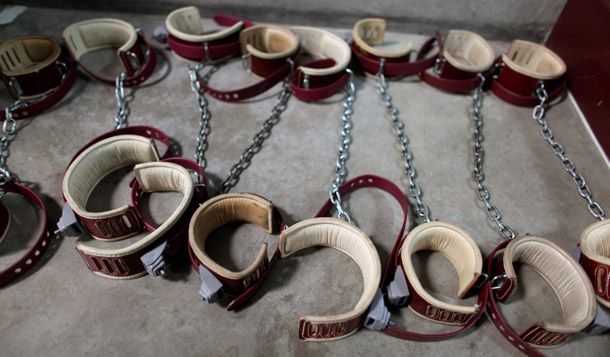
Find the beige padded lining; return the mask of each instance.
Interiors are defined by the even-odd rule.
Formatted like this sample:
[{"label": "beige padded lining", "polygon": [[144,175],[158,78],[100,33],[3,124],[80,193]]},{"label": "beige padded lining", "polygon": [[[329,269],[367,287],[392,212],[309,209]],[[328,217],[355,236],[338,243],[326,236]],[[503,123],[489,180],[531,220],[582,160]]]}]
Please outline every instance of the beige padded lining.
[{"label": "beige padded lining", "polygon": [[398,51],[385,51],[372,47],[372,45],[379,45],[383,44],[386,27],[386,22],[384,19],[376,18],[368,18],[360,20],[354,25],[352,33],[353,38],[357,46],[361,48],[366,52],[378,57],[387,58],[398,58],[406,55],[412,50],[412,40],[402,49]]},{"label": "beige padded lining", "polygon": [[507,53],[502,55],[503,62],[512,69],[517,72],[530,77],[543,80],[555,79],[561,77],[566,71],[567,67],[563,60],[555,53],[546,47],[532,42],[520,40],[514,40],[510,45]]},{"label": "beige padded lining", "polygon": [[[580,239],[580,245],[582,253],[591,259],[610,266],[610,220],[606,219],[595,223],[586,228],[581,234]],[[609,308],[610,308],[610,302],[599,297],[597,297],[598,302]]]},{"label": "beige padded lining", "polygon": [[103,249],[91,247],[83,244],[78,244],[77,248],[85,253],[98,256],[109,257],[121,257],[138,251],[148,246],[153,243],[161,236],[168,232],[186,211],[193,196],[194,186],[190,173],[186,169],[179,165],[173,163],[163,162],[149,162],[136,165],[134,169],[134,173],[138,181],[145,192],[175,191],[183,193],[182,201],[176,209],[164,223],[153,232],[131,245],[120,249]]},{"label": "beige padded lining", "polygon": [[558,296],[562,308],[564,321],[562,325],[552,323],[542,322],[542,327],[548,330],[559,332],[577,332],[588,326],[595,317],[596,309],[595,295],[591,284],[583,269],[571,256],[555,244],[543,238],[534,236],[527,236],[518,238],[510,242],[505,251],[503,259],[504,267],[509,279],[514,280],[516,289],[517,277],[512,263],[516,262],[528,265],[540,274],[549,284]]},{"label": "beige padded lining", "polygon": [[298,42],[296,36],[291,32],[285,29],[276,26],[268,25],[257,25],[241,31],[240,36],[240,41],[242,54],[250,53],[256,57],[264,59],[273,59],[284,58],[290,56],[296,52],[298,48]]},{"label": "beige padded lining", "polygon": [[489,44],[479,35],[469,31],[461,30],[450,30],[446,36],[443,45],[443,55],[450,64],[459,69],[464,71],[477,73],[488,70],[491,66],[494,60],[494,54]]},{"label": "beige padded lining", "polygon": [[283,231],[280,237],[280,251],[283,258],[303,249],[315,246],[325,246],[337,249],[349,255],[360,267],[364,281],[363,294],[352,311],[334,316],[305,316],[301,318],[314,323],[323,323],[347,321],[364,313],[370,306],[377,290],[381,277],[381,266],[378,254],[370,238],[363,232],[353,225],[341,220],[333,218],[313,218],[298,223]]},{"label": "beige padded lining", "polygon": [[401,259],[407,278],[413,287],[422,298],[433,305],[447,310],[470,314],[475,312],[475,306],[466,306],[454,305],[438,300],[425,291],[417,276],[411,260],[411,255],[418,251],[435,251],[440,253],[448,259],[454,266],[458,275],[458,297],[462,299],[482,273],[482,258],[479,248],[472,238],[463,230],[451,224],[442,222],[428,222],[418,226],[408,234],[401,248]]},{"label": "beige padded lining", "polygon": [[346,69],[350,62],[351,58],[351,52],[350,48],[346,42],[337,36],[327,31],[311,27],[292,27],[291,30],[297,37],[300,45],[302,49],[317,59],[326,58],[332,58],[335,62],[334,66],[326,68],[313,68],[302,66],[298,67],[303,73],[314,76],[324,76],[340,72]]},{"label": "beige padded lining", "polygon": [[93,189],[106,175],[119,168],[140,163],[159,160],[159,155],[154,140],[136,135],[119,135],[101,141],[93,145],[81,153],[71,164],[65,174],[62,185],[64,197],[77,215],[87,218],[98,219],[115,216],[127,210],[127,205],[113,210],[102,212],[87,212],[86,204]]},{"label": "beige padded lining", "polygon": [[272,233],[273,227],[273,205],[265,199],[255,195],[241,193],[219,195],[207,201],[197,209],[190,222],[189,229],[189,244],[193,252],[202,264],[216,273],[226,278],[236,280],[246,278],[256,271],[267,255],[267,243],[263,244],[254,262],[245,270],[238,272],[234,272],[225,268],[214,261],[205,251],[205,244],[208,237],[214,230],[223,225],[232,222],[247,222],[255,225],[268,233]]},{"label": "beige padded lining", "polygon": [[66,28],[63,32],[62,37],[76,60],[80,59],[82,55],[88,52],[104,48],[118,48],[117,53],[125,52],[134,46],[137,40],[137,34],[134,27],[130,24],[119,19],[101,18],[74,23]]},{"label": "beige padded lining", "polygon": [[223,30],[208,34],[204,34],[204,30],[199,11],[195,6],[189,6],[172,11],[167,17],[165,23],[168,32],[173,36],[180,39],[191,42],[208,42],[226,37],[241,30],[244,26],[243,22],[239,22]]},{"label": "beige padded lining", "polygon": [[43,36],[23,36],[6,41],[0,45],[0,67],[4,75],[9,76],[17,76],[37,71],[56,61],[61,53],[61,49],[59,44],[54,38]]}]

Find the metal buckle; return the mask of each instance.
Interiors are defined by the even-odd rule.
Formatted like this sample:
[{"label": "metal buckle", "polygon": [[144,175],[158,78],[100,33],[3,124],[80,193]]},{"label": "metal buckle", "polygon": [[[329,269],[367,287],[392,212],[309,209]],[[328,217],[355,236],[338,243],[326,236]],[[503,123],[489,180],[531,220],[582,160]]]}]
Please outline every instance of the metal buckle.
[{"label": "metal buckle", "polygon": [[503,69],[505,66],[504,62],[499,62],[494,65],[494,68],[492,76],[494,79],[498,79],[501,74]]},{"label": "metal buckle", "polygon": [[251,53],[247,53],[247,54],[242,55],[241,60],[242,58],[242,64],[244,69],[247,70],[251,70],[252,68],[252,55]]},{"label": "metal buckle", "polygon": [[11,77],[11,78],[8,84],[8,87],[11,92],[12,95],[17,98],[23,95],[23,91],[16,77]]},{"label": "metal buckle", "polygon": [[310,78],[309,74],[304,74],[303,83],[303,88],[305,89],[309,89],[310,87]]},{"label": "metal buckle", "polygon": [[136,54],[130,51],[128,51],[126,52],[127,58],[128,60],[134,72],[134,73],[138,71],[140,67],[140,62]]},{"label": "metal buckle", "polygon": [[203,44],[205,56],[203,59],[204,60],[211,60],[209,52],[209,44],[206,42],[203,43]]},{"label": "metal buckle", "polygon": [[443,58],[438,57],[440,58],[437,58],[433,67],[433,72],[437,75],[441,75],[442,71],[443,71],[446,60],[443,56]]},{"label": "metal buckle", "polygon": [[496,276],[494,276],[491,280],[491,289],[494,290],[498,290],[502,288],[504,284],[508,279],[508,277],[506,273],[503,273],[503,274]]},{"label": "metal buckle", "polygon": [[388,299],[391,304],[395,306],[404,306],[407,302],[410,296],[410,293],[404,272],[401,266],[398,266],[395,272],[394,276],[394,280],[388,285],[387,289]]}]

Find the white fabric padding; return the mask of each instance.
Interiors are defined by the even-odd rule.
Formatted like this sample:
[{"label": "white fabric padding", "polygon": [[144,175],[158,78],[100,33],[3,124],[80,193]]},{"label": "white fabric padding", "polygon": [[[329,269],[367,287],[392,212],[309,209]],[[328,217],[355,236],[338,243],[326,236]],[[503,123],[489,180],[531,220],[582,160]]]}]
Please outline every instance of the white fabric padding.
[{"label": "white fabric padding", "polygon": [[451,262],[458,274],[458,289],[457,294],[459,298],[463,298],[480,276],[482,269],[482,258],[479,248],[472,238],[463,230],[451,224],[443,222],[429,222],[420,225],[413,229],[407,236],[401,248],[401,260],[407,278],[413,287],[422,298],[435,306],[451,311],[455,311],[467,314],[475,313],[475,306],[463,306],[450,304],[439,300],[426,292],[418,278],[411,259],[412,254],[418,251],[432,251],[439,252]]},{"label": "white fabric padding", "polygon": [[191,42],[208,42],[221,39],[239,31],[243,28],[244,23],[240,21],[232,26],[222,30],[208,34],[204,34],[204,30],[199,11],[195,6],[189,6],[172,11],[167,17],[165,23],[166,28],[171,35],[179,39]]},{"label": "white fabric padding", "polygon": [[215,197],[202,204],[193,215],[189,227],[189,245],[198,260],[210,270],[226,278],[236,280],[246,278],[256,271],[267,255],[267,243],[262,245],[257,257],[251,265],[242,271],[234,272],[225,268],[213,260],[205,251],[205,244],[208,237],[214,230],[225,224],[233,222],[245,222],[253,224],[268,233],[272,233],[273,227],[273,205],[264,198],[251,194],[239,193],[233,194],[223,194]]},{"label": "white fabric padding", "polygon": [[555,53],[546,47],[532,42],[520,40],[514,40],[510,45],[507,53],[502,55],[502,61],[513,70],[524,75],[541,80],[547,80],[559,78],[565,73],[567,68],[565,62]]},{"label": "white fabric padding", "polygon": [[86,53],[98,49],[107,48],[118,48],[117,53],[125,52],[134,46],[137,40],[137,34],[134,27],[130,24],[122,20],[109,18],[102,18],[78,22],[73,24],[64,29],[62,36],[66,44],[77,61]]},{"label": "white fabric padding", "polygon": [[384,41],[386,26],[386,20],[379,18],[368,18],[360,20],[354,25],[352,33],[353,39],[357,46],[367,53],[383,58],[399,58],[409,54],[412,48],[412,41],[409,41],[405,47],[397,51],[388,51],[382,50],[372,47],[372,45],[381,45]]},{"label": "white fabric padding", "polygon": [[292,27],[291,31],[295,34],[298,39],[301,50],[305,51],[317,59],[330,58],[335,61],[335,65],[327,68],[312,68],[304,66],[298,66],[303,73],[314,76],[324,76],[340,72],[346,69],[351,60],[351,52],[350,48],[346,42],[337,36],[327,31],[311,27]]},{"label": "white fabric padding", "polygon": [[494,60],[494,54],[489,44],[479,35],[469,31],[461,30],[450,30],[446,36],[443,45],[443,55],[450,64],[456,68],[464,71],[476,73],[487,71],[491,66]]},{"label": "white fabric padding", "polygon": [[87,212],[86,206],[89,196],[97,184],[107,175],[119,168],[140,163],[160,160],[154,140],[136,135],[119,135],[101,141],[86,149],[72,162],[65,174],[62,186],[64,197],[76,214],[84,218],[99,219],[115,216],[126,210],[127,206],[103,212]]},{"label": "white fabric padding", "polygon": [[249,53],[258,58],[267,59],[274,59],[285,58],[295,53],[298,49],[298,42],[296,36],[291,32],[282,28],[270,25],[256,25],[248,28],[240,32],[240,43],[243,55]]},{"label": "white fabric padding", "polygon": [[517,277],[512,263],[520,263],[528,265],[542,276],[549,284],[558,296],[563,312],[563,324],[542,322],[542,327],[550,331],[563,332],[577,332],[588,326],[594,319],[596,311],[596,302],[593,288],[585,272],[575,260],[557,245],[546,239],[534,236],[525,236],[511,240],[504,253],[503,262],[505,270],[509,279],[513,280],[516,289]]},{"label": "white fabric padding", "polygon": [[103,249],[91,247],[83,244],[78,244],[77,249],[91,255],[107,257],[119,257],[131,254],[140,250],[156,242],[158,238],[167,233],[183,215],[186,211],[193,197],[194,189],[194,185],[190,173],[183,167],[174,163],[164,162],[150,162],[141,164],[135,166],[134,170],[139,183],[147,187],[146,192],[176,191],[183,193],[183,198],[179,205],[166,221],[153,232],[129,246],[118,249]]},{"label": "white fabric padding", "polygon": [[313,323],[341,322],[350,320],[364,313],[372,303],[381,278],[381,264],[377,251],[369,237],[359,229],[353,225],[341,220],[333,218],[312,218],[295,224],[283,231],[280,237],[280,251],[283,258],[303,249],[316,246],[324,246],[337,249],[349,255],[360,267],[364,281],[363,294],[352,311],[334,316],[305,316],[301,318]]},{"label": "white fabric padding", "polygon": [[[580,239],[580,246],[582,253],[591,259],[610,266],[610,220],[606,219],[595,223],[586,228],[581,234]],[[597,297],[598,302],[610,309],[610,302],[599,297]]]}]

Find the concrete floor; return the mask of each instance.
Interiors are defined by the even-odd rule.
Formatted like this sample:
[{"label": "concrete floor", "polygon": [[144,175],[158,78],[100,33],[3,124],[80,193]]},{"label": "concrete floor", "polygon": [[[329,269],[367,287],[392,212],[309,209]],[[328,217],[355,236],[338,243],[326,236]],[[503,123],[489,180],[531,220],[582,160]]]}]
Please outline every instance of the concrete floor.
[{"label": "concrete floor", "polygon": [[[298,318],[305,314],[333,314],[352,310],[362,290],[361,274],[349,257],[333,249],[311,249],[279,261],[264,288],[247,307],[236,313],[228,313],[219,305],[208,305],[198,299],[199,278],[181,254],[163,279],[146,276],[132,281],[116,281],[97,277],[88,270],[74,248],[75,239],[58,238],[34,271],[0,291],[0,349],[5,356],[56,355],[393,355],[514,355],[518,353],[486,319],[465,335],[438,343],[406,342],[364,328],[349,338],[323,343],[301,342],[297,336]],[[568,251],[576,245],[582,229],[594,222],[570,178],[539,134],[538,124],[531,118],[531,109],[513,107],[488,93],[484,101],[487,186],[504,219],[518,234],[535,234],[549,238]],[[486,256],[502,240],[476,195],[473,172],[471,96],[441,92],[412,77],[390,83],[390,91],[406,125],[425,202],[431,207],[432,218],[456,224],[471,234]],[[334,166],[340,135],[342,99],[339,95],[322,103],[304,103],[292,97],[278,124],[232,192],[253,192],[272,200],[280,208],[288,225],[313,216],[325,200],[334,176]],[[116,108],[114,89],[80,74],[69,96],[59,106],[35,118],[20,122],[20,130],[12,145],[8,166],[41,195],[54,222],[60,217],[62,175],[72,155],[91,139],[111,129]],[[190,90],[186,66],[156,44],[160,56],[156,77],[134,93],[129,125],[152,125],[164,131],[173,139],[181,156],[192,158],[198,126],[198,113],[194,96]],[[371,77],[357,76],[348,179],[367,172],[389,178],[406,191],[407,184],[395,135]],[[222,182],[276,103],[279,85],[266,94],[244,103],[230,104],[208,98],[212,115],[206,175],[212,190]],[[587,181],[596,200],[608,210],[610,206],[609,168],[593,142],[574,105],[568,98],[553,104],[546,117],[556,137]],[[154,28],[164,22],[164,16],[30,8],[13,23],[0,27],[2,40],[25,34],[44,34],[59,38],[64,27],[74,22],[97,17],[118,17],[142,28],[149,38]],[[400,209],[387,194],[364,189],[346,200],[350,214],[377,245],[383,263],[387,259],[399,228]],[[519,331],[538,319],[560,322],[560,304],[548,285],[531,268],[520,267],[520,291],[501,309],[512,326]],[[239,270],[250,264],[263,240],[269,242],[271,252],[278,241],[247,226],[225,229],[210,240],[209,251],[222,265]],[[38,229],[32,222],[37,210],[11,194],[5,201],[16,219],[0,251],[0,268],[5,269],[27,249]],[[448,261],[438,254],[417,254],[416,259],[422,281],[435,296],[452,301],[457,288],[456,275]],[[106,178],[91,198],[91,208],[109,208],[127,202],[128,169]],[[609,335],[578,335],[563,347],[543,352],[559,356],[606,356],[610,345]],[[407,309],[392,312],[397,326],[420,332],[448,332],[453,328],[423,321]],[[224,66],[212,78],[210,84],[232,89],[249,80],[238,61]],[[180,199],[170,194],[152,194],[149,213],[160,224]],[[413,39],[417,48],[425,37],[393,33],[389,38],[401,42]],[[507,42],[491,42],[496,55],[507,49]],[[7,90],[1,89],[2,106],[10,104]],[[100,66],[100,70],[111,71],[117,68]],[[474,304],[472,296],[462,304]],[[419,223],[411,217],[410,226]],[[335,29],[341,35],[347,29]]]}]

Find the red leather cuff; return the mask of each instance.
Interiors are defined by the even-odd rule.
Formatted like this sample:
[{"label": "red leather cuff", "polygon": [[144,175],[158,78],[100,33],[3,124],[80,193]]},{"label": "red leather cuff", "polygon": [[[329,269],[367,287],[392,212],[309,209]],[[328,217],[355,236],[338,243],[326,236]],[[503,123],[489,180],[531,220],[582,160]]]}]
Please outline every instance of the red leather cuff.
[{"label": "red leather cuff", "polygon": [[[301,70],[297,69],[292,75],[290,80],[291,86],[294,96],[303,101],[316,101],[325,99],[337,93],[347,84],[350,74],[344,71],[325,76],[309,76],[309,83],[306,89],[305,80],[305,75]],[[303,66],[314,68],[327,68],[335,65],[335,61],[331,59],[321,59],[308,62]]]}]

